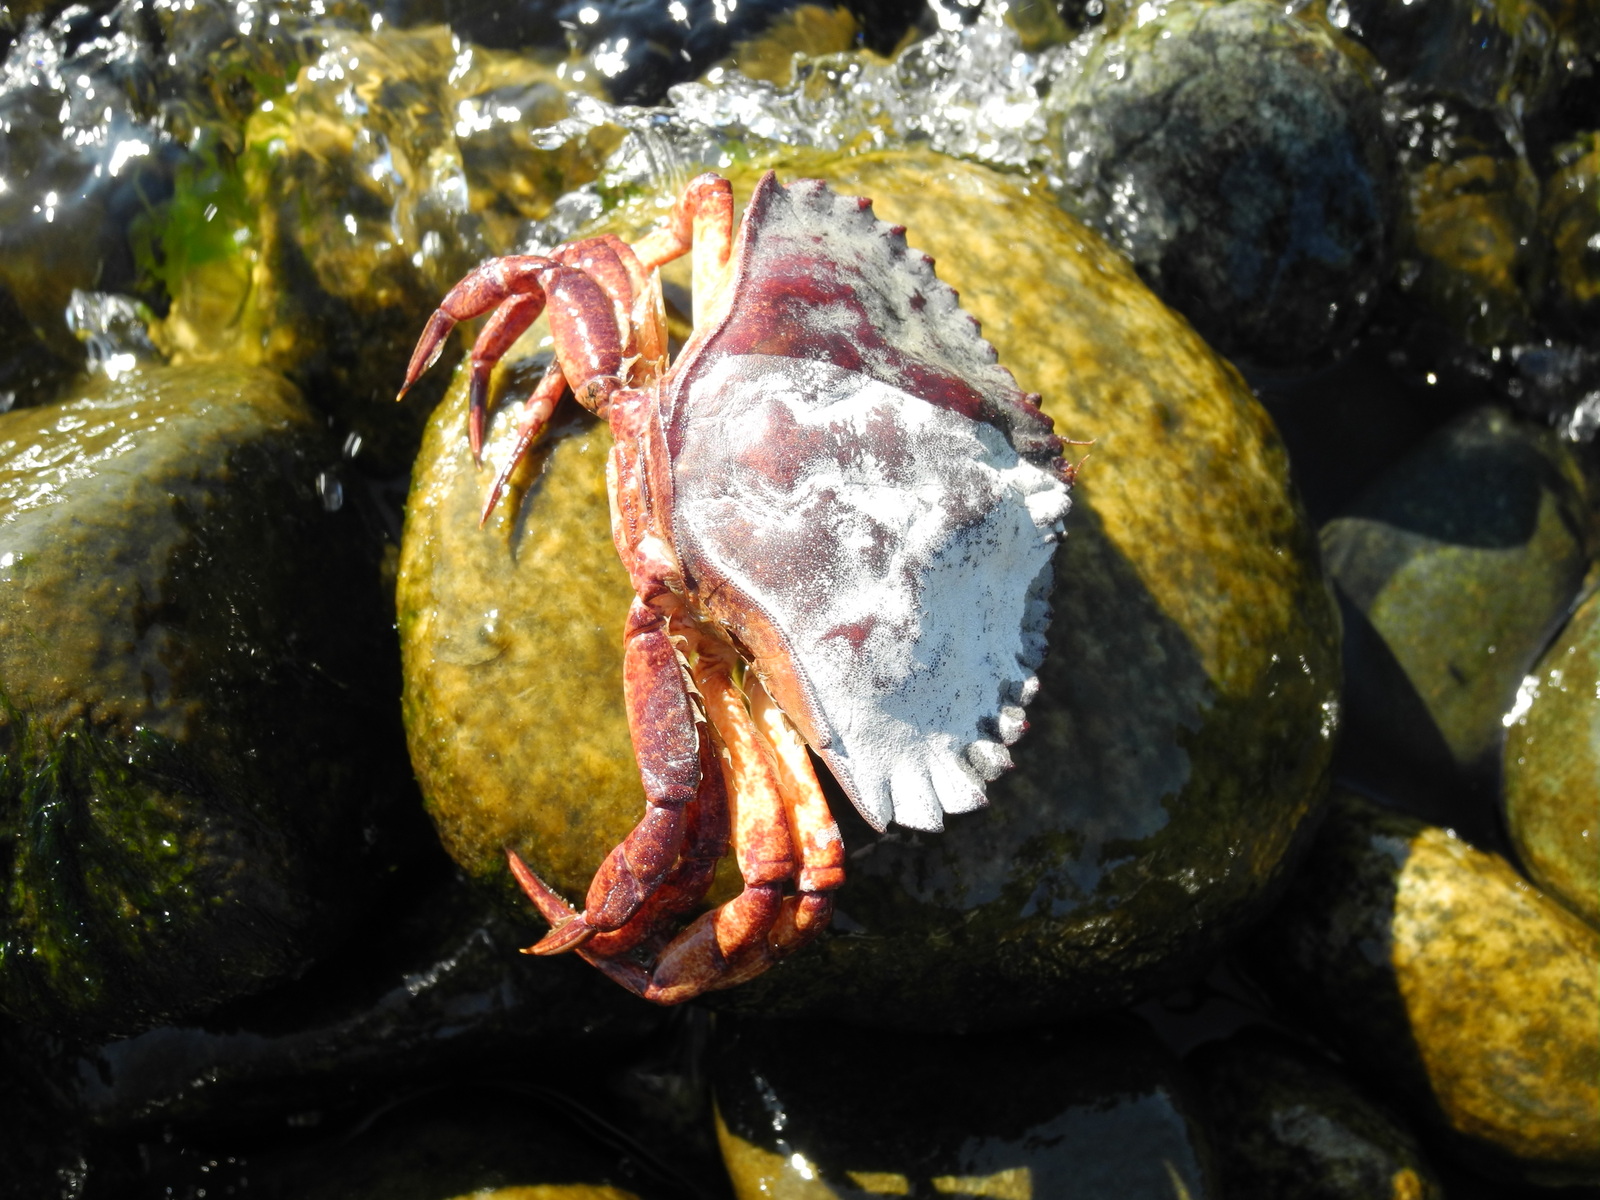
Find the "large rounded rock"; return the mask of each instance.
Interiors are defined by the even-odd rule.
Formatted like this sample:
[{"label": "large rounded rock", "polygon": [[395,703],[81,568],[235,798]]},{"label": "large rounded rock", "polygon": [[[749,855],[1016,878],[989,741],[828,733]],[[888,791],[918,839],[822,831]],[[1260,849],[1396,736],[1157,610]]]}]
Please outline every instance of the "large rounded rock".
[{"label": "large rounded rock", "polygon": [[836,1200],[874,1195],[954,1195],[1000,1197],[1071,1197],[1086,1200],[1196,1200],[1219,1195],[1205,1124],[1182,1065],[1138,1021],[1109,1021],[1001,1037],[895,1037],[808,1023],[719,1023],[712,1070],[719,1142],[737,1200]]},{"label": "large rounded rock", "polygon": [[[1283,453],[1266,417],[1235,373],[1146,291],[1116,254],[1052,206],[981,168],[910,154],[853,160],[827,170],[838,191],[875,196],[881,217],[907,226],[912,244],[931,251],[1022,385],[1040,391],[1060,433],[1094,440],[1058,559],[1051,646],[1015,771],[991,786],[989,810],[952,820],[944,835],[875,834],[835,797],[851,856],[832,936],[786,967],[725,997],[747,1007],[944,1028],[1032,1020],[1042,1013],[1103,1007],[1196,969],[1261,910],[1297,829],[1322,794],[1337,697],[1336,625],[1310,535],[1288,490]],[[611,545],[603,477],[609,434],[586,416],[562,416],[529,465],[527,493],[475,528],[490,470],[474,472],[464,439],[465,390],[459,381],[425,438],[408,513],[399,598],[412,758],[448,850],[474,874],[506,881],[502,847],[514,846],[563,894],[580,898],[601,858],[636,822],[643,804],[621,704],[620,635],[631,592]],[[511,422],[501,415],[493,461]]]},{"label": "large rounded rock", "polygon": [[1506,820],[1519,858],[1534,880],[1593,925],[1600,929],[1600,593],[1586,599],[1522,685],[1508,721],[1503,771]]},{"label": "large rounded rock", "polygon": [[346,927],[391,844],[377,817],[406,792],[398,727],[389,710],[395,672],[375,565],[354,512],[329,512],[316,486],[319,470],[334,458],[321,424],[280,377],[260,370],[205,368],[145,370],[95,387],[73,403],[0,416],[0,851],[7,868],[0,904],[0,1008],[46,1027],[124,1031],[204,1008],[297,971]]},{"label": "large rounded rock", "polygon": [[1519,420],[1501,409],[1484,408],[1451,422],[1391,469],[1322,532],[1324,558],[1345,610],[1346,741],[1340,752],[1359,775],[1424,807],[1425,815],[1484,831],[1483,815],[1449,808],[1462,799],[1461,781],[1491,777],[1504,733],[1502,717],[1511,706],[1522,677],[1562,619],[1583,578],[1593,541],[1585,480],[1570,446],[1547,428]]},{"label": "large rounded rock", "polygon": [[1550,1184],[1600,1181],[1600,934],[1525,883],[1502,858],[1475,850],[1448,831],[1376,808],[1348,794],[1340,796],[1303,869],[1253,947],[1253,965],[1290,1012],[1307,1021],[1386,1093],[1406,1102],[1459,1152],[1494,1172]]},{"label": "large rounded rock", "polygon": [[1151,287],[1223,351],[1271,364],[1293,364],[1343,346],[1364,321],[1387,279],[1396,205],[1380,101],[1359,50],[1324,24],[1312,23],[1264,0],[1174,0],[1151,19],[1131,19],[1093,46],[1066,99],[1063,142],[1067,201],[1127,252]]},{"label": "large rounded rock", "polygon": [[1224,1041],[1201,1046],[1186,1061],[1197,1076],[1199,1096],[1212,1125],[1219,1172],[1230,1200],[1379,1200],[1441,1200],[1445,1192],[1412,1133],[1391,1113],[1365,1095],[1331,1063],[1281,1035],[1253,1026]]}]

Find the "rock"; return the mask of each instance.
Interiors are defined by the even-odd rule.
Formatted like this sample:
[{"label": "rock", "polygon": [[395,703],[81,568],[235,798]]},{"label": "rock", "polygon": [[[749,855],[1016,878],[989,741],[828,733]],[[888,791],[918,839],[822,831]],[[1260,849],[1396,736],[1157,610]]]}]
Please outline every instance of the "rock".
[{"label": "rock", "polygon": [[[1333,611],[1269,421],[1235,374],[1141,286],[1117,255],[1056,209],[983,169],[921,155],[884,155],[794,170],[828,175],[839,191],[875,196],[881,217],[908,226],[911,244],[931,251],[1023,386],[1040,390],[1061,434],[1097,440],[1081,474],[1057,570],[1051,645],[1015,771],[991,786],[989,810],[953,819],[944,835],[874,834],[834,795],[851,857],[832,936],[777,972],[718,997],[740,1007],[941,1029],[1001,1025],[1114,1005],[1199,970],[1268,903],[1285,851],[1322,794],[1336,709],[1337,673]],[[602,470],[610,434],[567,409],[528,465],[526,495],[505,501],[482,532],[475,525],[492,470],[474,471],[465,443],[465,381],[460,379],[427,433],[408,507],[398,600],[406,669],[406,717],[414,764],[446,849],[472,874],[511,891],[502,850],[511,845],[565,896],[581,897],[602,857],[633,828],[643,804],[622,707],[620,635],[631,592],[611,544]],[[523,395],[543,366],[537,358],[499,385],[501,396]],[[500,410],[488,459],[496,462],[512,423]]]},{"label": "rock", "polygon": [[1581,339],[1600,320],[1600,204],[1600,133],[1590,131],[1556,148],[1555,169],[1545,183],[1539,225],[1550,246],[1549,300],[1559,319]]},{"label": "rock", "polygon": [[1333,1065],[1288,1038],[1257,1026],[1197,1049],[1186,1061],[1198,1080],[1197,1093],[1213,1128],[1219,1175],[1229,1200],[1274,1200],[1291,1195],[1299,1200],[1442,1200],[1445,1193],[1412,1133],[1392,1114],[1366,1096]]},{"label": "rock", "polygon": [[1129,21],[1094,44],[1064,103],[1065,203],[1105,232],[1134,262],[1146,282],[1222,352],[1273,365],[1294,365],[1342,348],[1364,321],[1388,277],[1396,200],[1381,107],[1362,53],[1330,27],[1294,16],[1265,0],[1174,0],[1151,21]]},{"label": "rock", "polygon": [[1368,47],[1393,79],[1421,87],[1448,92],[1463,100],[1486,107],[1501,105],[1532,108],[1541,100],[1550,81],[1555,38],[1550,15],[1536,0],[1381,0],[1349,0],[1343,20],[1350,33]]},{"label": "rock", "polygon": [[892,1038],[828,1025],[719,1022],[712,1067],[719,1141],[737,1200],[808,1200],[875,1195],[1089,1198],[1201,1198],[1218,1196],[1207,1135],[1190,1083],[1178,1062],[1137,1020],[1122,1018],[1019,1036],[962,1038],[898,1035]]},{"label": "rock", "polygon": [[409,465],[426,411],[428,390],[398,411],[393,400],[420,327],[451,286],[482,257],[511,250],[529,221],[545,217],[559,195],[592,179],[621,134],[606,125],[545,150],[529,145],[531,134],[567,116],[569,81],[558,78],[551,56],[460,49],[445,25],[408,30],[322,31],[320,56],[302,67],[292,88],[251,115],[238,156],[220,152],[179,175],[174,196],[144,230],[143,257],[160,263],[159,279],[174,303],[154,333],[173,363],[241,361],[280,369],[354,434],[377,471],[401,472]]},{"label": "rock", "polygon": [[1385,474],[1346,513],[1323,526],[1323,555],[1343,606],[1346,738],[1340,754],[1352,773],[1421,807],[1423,814],[1486,836],[1489,810],[1457,809],[1465,783],[1491,779],[1504,729],[1501,718],[1511,706],[1521,679],[1564,615],[1584,576],[1593,543],[1585,482],[1569,443],[1500,409],[1482,408],[1454,420]]},{"label": "rock", "polygon": [[609,1128],[602,1135],[563,1108],[563,1097],[542,1085],[529,1085],[514,1078],[471,1085],[450,1081],[375,1105],[356,1123],[309,1138],[305,1136],[265,1146],[247,1139],[196,1138],[187,1148],[153,1139],[142,1147],[149,1180],[172,1188],[175,1194],[294,1196],[310,1200],[665,1200],[685,1193],[627,1152],[626,1141]]},{"label": "rock", "polygon": [[1403,92],[1393,102],[1404,198],[1398,277],[1402,291],[1451,337],[1485,350],[1530,338],[1544,253],[1539,227],[1539,184],[1523,150],[1493,110],[1473,106],[1435,92]]},{"label": "rock", "polygon": [[1303,868],[1252,947],[1252,967],[1291,1014],[1333,1045],[1384,1094],[1411,1105],[1406,1112],[1427,1125],[1456,1153],[1495,1175],[1554,1186],[1600,1181],[1600,934],[1524,882],[1503,858],[1473,849],[1448,831],[1379,809],[1349,794],[1340,795]]},{"label": "rock", "polygon": [[1521,686],[1513,709],[1508,715],[1503,772],[1506,821],[1519,858],[1535,882],[1593,925],[1600,929],[1600,594],[1592,594],[1582,603]]},{"label": "rock", "polygon": [[337,480],[318,471],[337,459],[321,426],[282,378],[257,370],[214,367],[146,370],[96,384],[73,403],[0,416],[0,696],[0,845],[8,866],[0,906],[0,1009],[51,1029],[127,1033],[291,976],[345,930],[397,849],[386,816],[408,795],[391,696],[396,676],[373,552],[357,513],[327,511]]},{"label": "rock", "polygon": [[224,1016],[160,1027],[128,1038],[74,1044],[19,1029],[10,1039],[12,1053],[64,1109],[94,1128],[135,1129],[158,1122],[256,1127],[270,1124],[286,1112],[314,1113],[327,1122],[376,1095],[449,1073],[493,1070],[514,1054],[535,1058],[552,1074],[586,1071],[598,1056],[637,1046],[662,1029],[665,1013],[621,991],[575,958],[547,966],[516,952],[537,939],[533,920],[510,921],[455,873],[436,880],[412,873],[390,899],[353,938],[300,979],[229,1005]]}]

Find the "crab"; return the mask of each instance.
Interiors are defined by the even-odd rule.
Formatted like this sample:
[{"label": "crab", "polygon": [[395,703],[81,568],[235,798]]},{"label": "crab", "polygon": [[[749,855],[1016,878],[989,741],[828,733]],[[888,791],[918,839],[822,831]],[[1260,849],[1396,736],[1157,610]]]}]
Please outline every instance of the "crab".
[{"label": "crab", "polygon": [[[632,245],[612,235],[571,242],[546,255],[503,256],[474,269],[445,296],[414,349],[401,397],[436,359],[456,323],[490,313],[471,351],[468,442],[481,465],[491,370],[520,334],[547,310],[555,360],[517,413],[515,445],[486,495],[485,521],[566,391],[612,429],[607,478],[614,543],[635,592],[623,629],[624,702],[646,801],[642,818],[599,867],[579,912],[507,848],[509,869],[552,929],[527,954],[577,953],[631,992],[667,1005],[746,981],[813,940],[831,921],[834,894],[845,879],[845,849],[812,761],[820,759],[869,826],[940,831],[945,815],[982,808],[987,784],[1009,768],[1044,653],[1054,545],[1061,537],[1074,475],[1036,395],[1023,393],[926,255],[908,249],[903,229],[877,220],[867,199],[836,194],[817,179],[781,185],[770,171],[756,185],[737,229],[731,183],[710,173],[688,184],[666,224]],[[693,333],[669,367],[658,266],[691,253]],[[730,844],[744,885],[735,897],[694,917]]]}]

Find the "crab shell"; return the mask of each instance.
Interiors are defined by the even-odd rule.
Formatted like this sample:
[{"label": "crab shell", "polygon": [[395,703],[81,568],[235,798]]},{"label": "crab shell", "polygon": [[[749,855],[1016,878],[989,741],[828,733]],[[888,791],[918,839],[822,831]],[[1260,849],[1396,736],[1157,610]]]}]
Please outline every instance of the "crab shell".
[{"label": "crab shell", "polygon": [[1053,551],[1071,501],[1059,443],[1034,396],[1024,395],[925,255],[907,250],[902,229],[877,221],[864,199],[839,196],[814,179],[783,187],[769,171],[754,191],[733,246],[730,291],[718,317],[697,329],[661,385],[640,452],[652,507],[675,549],[690,611],[724,631],[873,828],[942,829],[944,815],[982,807],[985,784],[1011,765],[1007,747],[1021,735],[1045,647]]}]

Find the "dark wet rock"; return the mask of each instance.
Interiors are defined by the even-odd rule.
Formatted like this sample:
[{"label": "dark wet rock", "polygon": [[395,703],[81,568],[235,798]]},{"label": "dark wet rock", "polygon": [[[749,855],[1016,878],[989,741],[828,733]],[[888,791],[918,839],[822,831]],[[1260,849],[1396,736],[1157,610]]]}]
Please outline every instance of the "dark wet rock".
[{"label": "dark wet rock", "polygon": [[1208,1134],[1191,1084],[1180,1064],[1136,1019],[1120,1018],[1020,1036],[963,1038],[876,1034],[830,1025],[720,1022],[712,1066],[719,1139],[738,1200],[776,1197],[809,1200],[870,1195],[1089,1198],[1200,1198],[1221,1195],[1213,1174]]},{"label": "dark wet rock", "polygon": [[323,1200],[675,1200],[696,1194],[632,1155],[627,1144],[599,1129],[585,1128],[548,1088],[507,1079],[425,1089],[374,1107],[362,1120],[264,1146],[247,1141],[236,1146],[220,1138],[183,1143],[153,1142],[142,1148],[151,1181],[179,1196],[255,1195]]},{"label": "dark wet rock", "polygon": [[1571,447],[1546,428],[1517,419],[1501,409],[1483,408],[1455,420],[1385,474],[1345,513],[1323,528],[1324,559],[1344,606],[1346,744],[1340,753],[1352,772],[1379,786],[1390,786],[1437,818],[1484,834],[1483,816],[1426,805],[1461,800],[1462,782],[1490,779],[1504,730],[1502,722],[1523,676],[1565,614],[1583,578],[1593,543],[1585,482]]},{"label": "dark wet rock", "polygon": [[1252,968],[1291,1014],[1333,1044],[1380,1093],[1401,1103],[1453,1152],[1495,1175],[1545,1184],[1600,1183],[1600,986],[1600,934],[1527,884],[1502,857],[1477,851],[1450,833],[1341,794],[1310,855],[1252,948]]},{"label": "dark wet rock", "polygon": [[601,157],[621,138],[606,126],[547,150],[528,145],[531,132],[566,116],[568,88],[549,59],[458,47],[445,25],[408,30],[325,31],[319,55],[300,70],[291,88],[258,110],[246,126],[241,154],[218,153],[180,174],[172,199],[145,231],[173,310],[156,331],[158,344],[177,362],[243,361],[281,369],[356,435],[379,471],[400,471],[408,465],[428,406],[429,384],[402,409],[392,403],[419,328],[449,288],[483,256],[509,250],[527,222],[545,216],[558,195],[595,177]]},{"label": "dark wet rock", "polygon": [[1537,0],[1345,0],[1328,4],[1329,15],[1367,46],[1394,80],[1449,93],[1471,104],[1531,108],[1543,97],[1551,77],[1556,39],[1549,13]]},{"label": "dark wet rock", "polygon": [[1600,324],[1600,133],[1589,132],[1557,148],[1554,171],[1544,183],[1544,197],[1540,212],[1540,228],[1550,247],[1549,300],[1555,316],[1580,338]]},{"label": "dark wet rock", "polygon": [[1533,880],[1593,925],[1600,929],[1600,592],[1585,600],[1522,684],[1513,710],[1508,714],[1503,772],[1506,821],[1518,856]]},{"label": "dark wet rock", "polygon": [[1442,1200],[1443,1190],[1414,1135],[1396,1116],[1368,1097],[1333,1064],[1283,1035],[1256,1027],[1199,1048],[1185,1060],[1197,1079],[1197,1091],[1213,1132],[1219,1175],[1229,1200],[1378,1200]]},{"label": "dark wet rock", "polygon": [[21,1018],[55,1029],[127,1031],[209,1007],[297,972],[348,925],[378,871],[396,851],[384,815],[408,794],[391,705],[394,669],[375,564],[356,513],[327,511],[334,485],[318,472],[335,458],[319,422],[281,378],[262,371],[218,367],[137,371],[57,408],[20,410],[0,418],[0,498],[6,534],[0,561],[0,846],[6,882],[0,917],[0,1007]]},{"label": "dark wet rock", "polygon": [[512,923],[456,875],[433,881],[408,878],[360,931],[295,982],[233,1004],[195,1023],[165,1026],[129,1038],[86,1044],[14,1033],[14,1058],[25,1063],[61,1107],[97,1128],[135,1127],[161,1121],[249,1127],[288,1112],[317,1113],[323,1121],[388,1088],[501,1066],[510,1055],[540,1062],[544,1078],[568,1071],[593,1073],[662,1028],[664,1013],[620,991],[575,959],[548,966],[516,953],[537,938],[534,922]]},{"label": "dark wet rock", "polygon": [[1094,46],[1066,102],[1065,121],[1066,203],[1128,253],[1149,285],[1223,352],[1266,363],[1294,364],[1342,347],[1361,324],[1388,278],[1396,201],[1381,108],[1362,53],[1330,27],[1303,19],[1263,0],[1219,4],[1178,0],[1151,21],[1126,23]]},{"label": "dark wet rock", "polygon": [[[1114,1005],[1197,971],[1269,901],[1282,857],[1321,796],[1334,722],[1337,670],[1332,607],[1270,423],[1236,375],[1149,294],[1115,253],[1055,208],[982,169],[925,156],[892,155],[796,169],[794,175],[827,173],[841,192],[875,196],[881,217],[908,226],[911,245],[931,251],[1018,379],[1041,392],[1061,434],[1098,440],[1080,477],[1058,572],[1052,642],[1015,771],[991,786],[989,810],[952,820],[943,835],[874,834],[835,796],[851,857],[833,936],[762,979],[719,996],[719,1004],[933,1028],[989,1026]],[[633,828],[643,804],[622,707],[620,635],[631,592],[611,543],[603,473],[610,435],[591,419],[564,409],[529,467],[527,493],[476,528],[492,468],[474,472],[465,442],[465,380],[459,380],[425,439],[409,506],[398,602],[407,669],[406,710],[413,761],[447,850],[472,873],[510,891],[502,847],[513,846],[565,896],[581,897],[604,854]],[[500,382],[502,396],[522,395],[543,365],[536,358]],[[512,421],[499,411],[489,461],[498,461]]]},{"label": "dark wet rock", "polygon": [[1401,92],[1392,103],[1405,203],[1398,274],[1402,292],[1451,335],[1485,350],[1526,339],[1532,330],[1544,257],[1539,221],[1539,184],[1513,130],[1496,114],[1438,93]]}]

